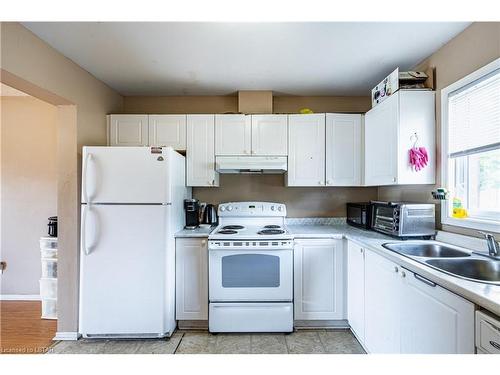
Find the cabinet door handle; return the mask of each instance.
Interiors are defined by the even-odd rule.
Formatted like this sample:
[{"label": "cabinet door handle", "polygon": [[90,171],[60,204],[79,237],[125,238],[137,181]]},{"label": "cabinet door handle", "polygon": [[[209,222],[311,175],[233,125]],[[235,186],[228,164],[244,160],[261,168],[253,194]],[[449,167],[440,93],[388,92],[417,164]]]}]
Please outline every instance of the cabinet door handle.
[{"label": "cabinet door handle", "polygon": [[394,266],[394,272],[398,273],[399,272],[399,268],[396,266]]},{"label": "cabinet door handle", "polygon": [[491,346],[493,346],[495,349],[500,350],[500,344],[494,341],[490,340],[489,342]]},{"label": "cabinet door handle", "polygon": [[363,253],[363,248],[360,248],[360,253]]},{"label": "cabinet door handle", "polygon": [[498,331],[500,334],[500,328],[497,327],[490,322],[485,320],[482,321],[487,324],[493,329],[496,331]]},{"label": "cabinet door handle", "polygon": [[406,277],[406,273],[402,270],[400,274],[402,278],[405,278]]},{"label": "cabinet door handle", "polygon": [[414,274],[415,279],[416,279],[432,287],[436,287],[437,285],[437,284],[415,273]]}]

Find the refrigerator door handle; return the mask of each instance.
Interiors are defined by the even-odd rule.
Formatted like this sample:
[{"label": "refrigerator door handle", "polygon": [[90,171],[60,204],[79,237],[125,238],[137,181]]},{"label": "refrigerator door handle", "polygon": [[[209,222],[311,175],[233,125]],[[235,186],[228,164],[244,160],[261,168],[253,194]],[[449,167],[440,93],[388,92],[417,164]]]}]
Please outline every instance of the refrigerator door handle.
[{"label": "refrigerator door handle", "polygon": [[89,162],[93,159],[93,154],[89,153],[87,153],[84,164],[83,169],[83,182],[82,180],[83,188],[83,194],[84,202],[91,204],[88,200],[87,181],[87,171]]},{"label": "refrigerator door handle", "polygon": [[[83,205],[82,226],[82,232],[81,237],[82,235],[81,243],[84,251],[86,255],[90,255],[91,251],[96,247],[100,234],[99,222],[97,220],[97,213],[94,209],[93,214],[91,211],[93,204],[87,203],[89,204]],[[86,238],[87,234],[87,217],[90,212],[94,215],[93,224],[93,240],[89,245]]]},{"label": "refrigerator door handle", "polygon": [[90,250],[88,248],[86,244],[86,231],[87,211],[87,205],[82,205],[83,209],[82,218],[82,226],[81,241],[81,245],[86,255],[88,255],[90,254]]}]

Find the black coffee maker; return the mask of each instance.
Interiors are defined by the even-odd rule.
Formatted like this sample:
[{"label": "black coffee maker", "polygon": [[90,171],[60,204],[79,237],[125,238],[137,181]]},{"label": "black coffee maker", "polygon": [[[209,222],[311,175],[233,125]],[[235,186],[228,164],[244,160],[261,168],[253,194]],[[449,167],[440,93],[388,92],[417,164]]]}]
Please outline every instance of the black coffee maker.
[{"label": "black coffee maker", "polygon": [[194,229],[198,228],[200,223],[199,214],[200,205],[199,204],[199,200],[195,199],[184,199],[185,221],[185,229]]}]

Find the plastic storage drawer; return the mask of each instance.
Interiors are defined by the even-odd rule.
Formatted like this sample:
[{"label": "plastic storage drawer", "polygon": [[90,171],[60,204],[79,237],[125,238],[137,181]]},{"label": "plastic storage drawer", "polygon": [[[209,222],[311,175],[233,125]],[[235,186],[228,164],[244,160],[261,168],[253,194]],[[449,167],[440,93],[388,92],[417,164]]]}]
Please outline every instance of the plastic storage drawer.
[{"label": "plastic storage drawer", "polygon": [[57,257],[57,249],[51,249],[41,248],[41,258],[44,259],[56,259]]},{"label": "plastic storage drawer", "polygon": [[42,258],[42,263],[41,261],[42,267],[42,278],[57,278],[57,259],[49,258]]},{"label": "plastic storage drawer", "polygon": [[57,243],[57,238],[53,237],[41,237],[40,240],[40,248],[43,249],[57,249],[58,241]]},{"label": "plastic storage drawer", "polygon": [[42,299],[53,298],[53,299],[57,298],[57,279],[49,278],[43,278],[41,279],[40,280],[40,295]]},{"label": "plastic storage drawer", "polygon": [[57,319],[57,299],[51,298],[44,298],[46,299],[42,299],[42,313],[41,318],[44,319]]}]

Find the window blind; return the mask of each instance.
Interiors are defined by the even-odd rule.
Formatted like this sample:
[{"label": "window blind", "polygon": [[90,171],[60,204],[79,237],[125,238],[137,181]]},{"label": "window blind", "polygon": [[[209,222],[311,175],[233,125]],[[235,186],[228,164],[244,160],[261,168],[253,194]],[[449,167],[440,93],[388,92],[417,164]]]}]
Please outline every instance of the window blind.
[{"label": "window blind", "polygon": [[448,95],[448,137],[449,141],[448,148],[450,157],[458,157],[500,148],[500,68]]}]

